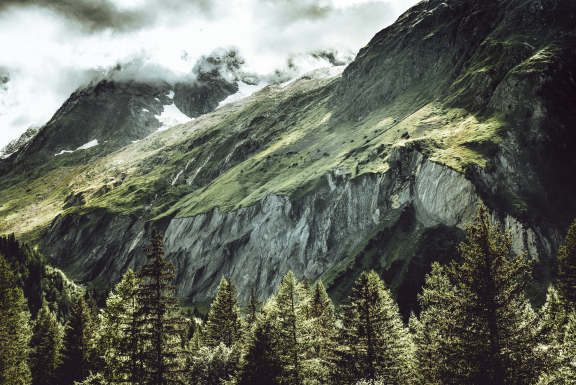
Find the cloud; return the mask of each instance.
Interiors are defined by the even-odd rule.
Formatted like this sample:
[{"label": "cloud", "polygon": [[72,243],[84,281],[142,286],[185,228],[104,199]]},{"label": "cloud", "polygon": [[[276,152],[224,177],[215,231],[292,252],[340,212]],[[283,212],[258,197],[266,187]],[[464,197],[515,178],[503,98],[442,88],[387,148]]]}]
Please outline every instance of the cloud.
[{"label": "cloud", "polygon": [[45,9],[66,20],[77,24],[82,30],[91,33],[109,29],[120,32],[133,31],[154,25],[159,15],[169,12],[175,15],[186,10],[198,11],[209,15],[212,7],[210,0],[157,0],[147,1],[139,6],[124,9],[117,4],[109,0],[0,0],[0,13],[10,9],[40,8]]},{"label": "cloud", "polygon": [[259,79],[268,83],[278,83],[320,67],[348,62],[377,33],[417,0],[237,0],[0,0],[0,50],[8,54],[0,55],[0,75],[8,79],[0,84],[0,147],[24,132],[31,124],[45,124],[75,89],[97,78],[110,76],[117,80],[132,79],[147,81],[161,80],[173,84],[177,81],[194,79],[203,71],[216,71],[226,78]]}]

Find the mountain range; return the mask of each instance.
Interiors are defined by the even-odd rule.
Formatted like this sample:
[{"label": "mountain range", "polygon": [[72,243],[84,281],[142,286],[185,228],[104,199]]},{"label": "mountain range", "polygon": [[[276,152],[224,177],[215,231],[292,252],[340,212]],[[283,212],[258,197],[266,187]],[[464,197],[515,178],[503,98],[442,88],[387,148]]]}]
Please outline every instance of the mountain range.
[{"label": "mountain range", "polygon": [[[39,248],[49,261],[79,283],[116,284],[128,268],[135,269],[146,261],[142,247],[148,243],[153,226],[163,233],[167,258],[177,266],[178,295],[184,303],[205,304],[215,295],[221,276],[230,276],[237,286],[240,299],[247,300],[252,286],[260,298],[270,297],[287,271],[323,281],[335,302],[344,303],[350,287],[361,271],[374,269],[395,292],[404,316],[417,307],[416,295],[433,260],[448,261],[458,257],[455,247],[463,240],[464,230],[482,200],[514,238],[513,253],[525,251],[537,261],[530,295],[535,304],[542,303],[548,284],[554,279],[558,252],[567,228],[576,216],[576,81],[576,33],[574,26],[576,8],[571,0],[424,0],[404,13],[395,23],[376,34],[349,65],[319,69],[286,82],[267,85],[249,96],[224,104],[244,84],[258,84],[214,73],[200,73],[188,83],[126,79],[100,79],[74,92],[48,123],[6,151],[0,160],[0,233],[10,233]],[[188,120],[169,128],[159,118],[166,109],[176,107]]]}]

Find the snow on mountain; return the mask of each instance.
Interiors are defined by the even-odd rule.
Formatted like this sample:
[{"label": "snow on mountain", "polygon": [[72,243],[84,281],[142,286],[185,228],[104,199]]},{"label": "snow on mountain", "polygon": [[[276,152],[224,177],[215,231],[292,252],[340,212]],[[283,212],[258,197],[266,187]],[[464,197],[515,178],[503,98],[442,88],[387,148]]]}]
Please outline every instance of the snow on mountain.
[{"label": "snow on mountain", "polygon": [[301,79],[318,80],[331,78],[338,75],[342,73],[347,66],[346,64],[342,66],[326,67],[313,70],[303,74],[295,78],[280,84],[280,88],[285,88],[291,84]]},{"label": "snow on mountain", "polygon": [[258,85],[252,85],[246,84],[240,81],[238,84],[239,91],[234,94],[230,95],[225,99],[219,103],[218,108],[230,103],[235,102],[249,96],[268,85],[267,83],[261,81]]},{"label": "snow on mountain", "polygon": [[93,140],[79,147],[75,150],[74,151],[68,150],[63,150],[59,153],[54,155],[56,156],[61,155],[65,153],[73,153],[73,152],[78,150],[87,149],[98,145],[99,144],[96,138]]},{"label": "snow on mountain", "polygon": [[[159,115],[154,115],[163,125],[157,131],[162,131],[177,125],[185,123],[193,119],[191,119],[183,113],[173,104],[169,105],[164,105],[164,111]],[[172,90],[168,96],[170,98],[174,97],[174,93]]]}]

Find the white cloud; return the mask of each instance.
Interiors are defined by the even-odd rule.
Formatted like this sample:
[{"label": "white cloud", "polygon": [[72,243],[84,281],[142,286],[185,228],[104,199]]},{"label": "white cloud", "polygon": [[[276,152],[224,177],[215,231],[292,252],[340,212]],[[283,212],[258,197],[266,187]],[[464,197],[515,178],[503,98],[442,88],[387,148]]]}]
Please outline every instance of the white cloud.
[{"label": "white cloud", "polygon": [[[301,72],[325,66],[326,60],[303,55],[308,52],[330,49],[355,53],[370,40],[373,35],[391,23],[404,11],[415,4],[415,0],[364,1],[330,0],[243,0],[239,1],[131,0],[101,1],[107,8],[98,20],[89,15],[77,19],[68,8],[78,5],[86,6],[89,2],[68,0],[59,3],[54,0],[45,3],[59,5],[43,6],[43,2],[24,7],[15,0],[0,7],[0,68],[9,73],[9,80],[4,89],[0,88],[0,148],[25,131],[31,124],[45,124],[73,91],[98,73],[112,68],[118,63],[126,63],[140,60],[139,64],[165,71],[165,77],[180,76],[189,72],[198,58],[211,52],[218,47],[236,47],[246,60],[243,70],[264,74],[269,73],[278,68],[286,68],[287,60],[291,57]],[[135,13],[150,19],[149,24],[140,23],[132,17]]]}]

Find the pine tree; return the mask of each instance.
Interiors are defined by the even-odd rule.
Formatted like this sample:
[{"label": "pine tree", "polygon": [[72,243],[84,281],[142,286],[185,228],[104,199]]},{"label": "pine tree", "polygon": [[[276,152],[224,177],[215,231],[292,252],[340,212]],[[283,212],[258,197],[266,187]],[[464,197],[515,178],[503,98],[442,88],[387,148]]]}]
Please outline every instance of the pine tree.
[{"label": "pine tree", "polygon": [[334,329],[335,325],[334,311],[334,307],[330,298],[329,298],[322,282],[318,281],[314,286],[310,309],[310,316],[318,321],[316,321],[321,328],[327,332]]},{"label": "pine tree", "polygon": [[576,221],[570,226],[565,240],[565,244],[560,248],[559,263],[560,263],[559,270],[558,290],[561,298],[567,310],[576,310]]},{"label": "pine tree", "polygon": [[306,331],[305,335],[306,349],[305,355],[306,361],[304,376],[308,381],[319,383],[325,382],[325,379],[329,377],[331,371],[332,353],[334,340],[336,336],[336,324],[334,308],[332,302],[328,296],[321,281],[317,281],[313,288],[310,302],[308,308],[309,314],[309,318],[305,326]]},{"label": "pine tree", "polygon": [[32,385],[54,385],[58,384],[58,368],[61,363],[60,351],[62,343],[62,338],[60,326],[57,321],[55,315],[48,309],[48,302],[44,299],[42,307],[39,312],[38,317],[33,326],[33,334],[30,343],[31,350],[30,365],[32,376]]},{"label": "pine tree", "polygon": [[303,334],[307,333],[304,329],[304,324],[306,317],[303,310],[307,305],[306,298],[302,298],[302,285],[298,283],[293,272],[289,271],[282,279],[275,300],[274,315],[277,321],[277,339],[282,355],[284,370],[283,376],[285,382],[292,384],[299,384],[302,382],[303,362],[303,353],[305,346],[301,345],[304,339]]},{"label": "pine tree", "polygon": [[106,305],[106,311],[103,319],[101,343],[105,348],[104,353],[105,366],[104,373],[104,378],[111,382],[121,382],[136,383],[138,379],[138,373],[142,370],[138,356],[139,346],[138,340],[137,295],[140,281],[132,270],[128,270],[124,275],[121,281],[115,288],[115,293],[110,292]]},{"label": "pine tree", "polygon": [[403,324],[399,312],[398,307],[394,302],[390,292],[376,273],[372,271],[369,273],[363,272],[357,281],[351,297],[351,305],[343,307],[343,326],[340,331],[340,345],[335,352],[338,362],[337,380],[346,383],[352,383],[361,379],[374,380],[380,379],[394,383],[406,383],[412,376],[413,345],[410,334]]},{"label": "pine tree", "polygon": [[444,267],[435,262],[432,266],[432,272],[426,276],[426,282],[422,294],[417,295],[422,309],[419,320],[412,312],[409,322],[409,327],[412,333],[416,347],[415,358],[416,366],[420,381],[427,384],[443,384],[443,379],[450,376],[448,369],[453,359],[450,353],[457,353],[443,350],[442,347],[447,344],[446,339],[450,338],[444,330],[445,320],[451,317],[452,308],[444,306],[443,303],[449,296],[453,295],[454,288],[451,284]]},{"label": "pine tree", "polygon": [[31,380],[30,370],[28,366],[29,351],[28,344],[31,337],[30,329],[28,324],[30,315],[26,310],[27,306],[21,289],[17,287],[16,281],[12,271],[8,263],[2,255],[0,255],[0,385],[11,385],[30,384]]},{"label": "pine tree", "polygon": [[60,383],[66,385],[73,385],[75,381],[79,382],[87,378],[93,368],[91,363],[95,358],[95,330],[91,310],[85,302],[83,297],[79,296],[76,304],[71,313],[66,327],[63,341],[61,374],[60,379]]},{"label": "pine tree", "polygon": [[205,329],[205,344],[210,347],[215,347],[222,343],[231,348],[236,342],[240,340],[242,333],[242,325],[240,311],[238,304],[237,293],[236,288],[231,281],[230,277],[226,278],[222,277],[215,300],[212,303]]},{"label": "pine tree", "polygon": [[138,301],[138,338],[142,347],[139,354],[143,369],[139,374],[139,383],[161,385],[180,382],[183,377],[186,354],[182,347],[187,327],[184,318],[174,316],[177,310],[178,299],[172,296],[178,287],[170,284],[175,278],[175,265],[168,262],[164,255],[163,236],[153,227],[151,237],[151,242],[145,249],[150,263],[140,267],[136,277],[142,280],[137,293]]},{"label": "pine tree", "polygon": [[253,333],[246,346],[246,352],[241,361],[239,370],[232,384],[243,385],[271,385],[282,384],[281,375],[283,371],[282,361],[280,357],[280,349],[277,337],[278,332],[271,307],[275,306],[270,299],[262,305],[262,312],[257,316]]},{"label": "pine tree", "polygon": [[254,288],[252,287],[250,296],[247,308],[248,312],[246,320],[248,330],[249,329],[253,326],[256,321],[257,313],[260,306],[260,304],[255,294]]},{"label": "pine tree", "polygon": [[509,259],[512,241],[510,233],[501,233],[499,225],[493,226],[490,222],[488,210],[481,204],[477,215],[471,224],[466,225],[467,243],[460,244],[459,251],[465,261],[461,266],[453,262],[447,270],[447,275],[454,285],[453,289],[449,288],[445,277],[439,276],[434,279],[444,281],[428,287],[427,298],[423,303],[423,314],[428,316],[421,318],[422,326],[435,343],[429,352],[438,362],[438,366],[429,370],[439,375],[439,380],[446,384],[526,384],[535,383],[542,372],[555,364],[555,356],[558,352],[554,343],[554,335],[545,319],[547,315],[545,309],[536,314],[524,296],[524,290],[530,282],[530,273],[533,263],[527,261],[525,252]]}]

